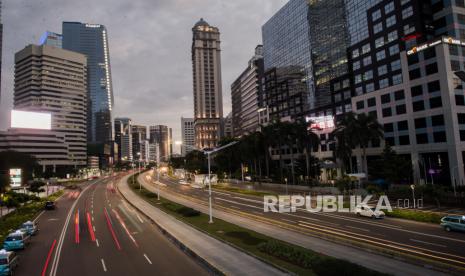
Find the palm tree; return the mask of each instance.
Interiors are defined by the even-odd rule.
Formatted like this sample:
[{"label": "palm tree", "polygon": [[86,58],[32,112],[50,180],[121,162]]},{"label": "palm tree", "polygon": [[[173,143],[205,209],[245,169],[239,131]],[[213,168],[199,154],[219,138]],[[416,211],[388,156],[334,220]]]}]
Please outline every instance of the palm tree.
[{"label": "palm tree", "polygon": [[308,128],[308,123],[300,121],[295,124],[297,143],[298,147],[304,152],[306,160],[306,174],[308,180],[310,176],[310,159],[312,150],[315,145],[319,143],[319,139],[318,135]]},{"label": "palm tree", "polygon": [[364,113],[356,114],[351,112],[345,114],[343,118],[337,123],[336,128],[333,133],[337,139],[338,144],[336,148],[336,154],[343,159],[348,158],[350,163],[350,167],[352,167],[351,161],[352,147],[357,146],[361,148],[362,154],[362,170],[368,177],[367,158],[366,149],[370,141],[384,138],[383,132],[383,128],[374,115]]}]

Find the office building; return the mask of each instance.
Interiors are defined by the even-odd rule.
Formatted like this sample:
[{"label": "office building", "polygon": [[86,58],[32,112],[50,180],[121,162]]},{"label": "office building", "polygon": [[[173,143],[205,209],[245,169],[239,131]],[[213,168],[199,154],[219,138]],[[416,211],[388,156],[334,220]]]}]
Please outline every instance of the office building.
[{"label": "office building", "polygon": [[148,162],[153,163],[153,162],[157,162],[158,150],[158,144],[156,143],[150,143],[149,141],[148,146]]},{"label": "office building", "polygon": [[263,45],[258,45],[255,50],[255,55],[250,59],[246,68],[231,86],[232,114],[232,132],[235,137],[240,137],[257,131],[259,125],[258,122],[258,110],[263,104],[263,98],[262,79],[264,76]]},{"label": "office building", "polygon": [[114,105],[112,80],[111,75],[110,58],[107,31],[104,25],[96,24],[90,24],[75,22],[63,22],[62,37],[62,41],[63,49],[74,51],[86,55],[88,59],[87,65],[88,75],[87,81],[88,89],[88,142],[95,144],[107,144],[113,141],[112,118],[113,107]]},{"label": "office building", "polygon": [[45,45],[52,46],[58,48],[62,48],[62,35],[57,33],[46,31],[41,37],[39,41],[39,45]]},{"label": "office building", "polygon": [[222,135],[221,122],[223,115],[221,68],[221,59],[220,36],[218,28],[211,26],[201,18],[192,29],[193,34],[192,47],[193,85],[194,103],[195,135],[195,144],[197,148],[215,148]]},{"label": "office building", "polygon": [[150,143],[154,143],[158,144],[159,148],[160,160],[164,161],[169,160],[170,152],[170,144],[169,140],[170,138],[169,129],[167,126],[163,125],[157,125],[149,127]]},{"label": "office building", "polygon": [[230,112],[224,119],[224,136],[227,137],[234,137],[233,129],[232,112]]},{"label": "office building", "polygon": [[[314,107],[315,100],[313,79],[311,49],[310,42],[310,30],[308,18],[308,0],[290,0],[262,26],[262,32],[264,65],[265,75],[268,75],[268,80],[263,88],[265,97],[264,103],[269,105],[270,117],[275,117],[272,119],[279,119],[290,116],[294,119],[303,119],[303,115]],[[274,82],[278,79],[285,81],[283,85],[301,82],[305,89],[301,89],[301,83],[297,89],[290,87],[286,87],[282,90],[276,88]],[[286,102],[276,102],[275,99],[284,99],[289,93],[302,101],[295,103],[290,103],[294,106],[289,109]],[[289,81],[283,80],[290,77]],[[301,93],[298,97],[295,93]]]},{"label": "office building", "polygon": [[115,118],[114,122],[115,138],[115,143],[117,144],[118,160],[120,162],[132,162],[134,159],[133,153],[132,125],[132,120],[128,118]]},{"label": "office building", "polygon": [[181,132],[182,138],[181,155],[184,156],[188,153],[194,149],[195,145],[194,121],[194,119],[192,118],[183,118],[182,116],[181,121]]},{"label": "office building", "polygon": [[44,112],[52,114],[51,129],[64,134],[64,139],[68,146],[68,157],[73,166],[85,166],[87,161],[86,133],[87,117],[86,103],[87,99],[87,84],[86,57],[81,54],[46,45],[41,46],[30,45],[15,54],[14,110]]},{"label": "office building", "polygon": [[172,132],[172,128],[169,128],[169,155],[170,157],[174,154],[173,149],[173,141]]},{"label": "office building", "polygon": [[145,148],[145,143],[147,139],[147,128],[146,126],[138,125],[132,125],[131,127],[132,141],[132,146],[133,156],[135,160],[144,160],[146,159]]}]

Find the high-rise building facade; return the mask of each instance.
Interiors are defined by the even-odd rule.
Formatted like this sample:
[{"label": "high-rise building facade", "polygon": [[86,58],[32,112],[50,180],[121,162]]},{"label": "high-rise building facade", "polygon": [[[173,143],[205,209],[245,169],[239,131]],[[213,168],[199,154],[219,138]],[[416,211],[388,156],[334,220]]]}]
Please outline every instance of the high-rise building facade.
[{"label": "high-rise building facade", "polygon": [[109,143],[113,140],[112,119],[112,113],[114,104],[112,80],[111,75],[109,49],[107,31],[104,25],[96,24],[90,24],[75,22],[63,22],[63,28],[62,32],[63,38],[63,49],[74,51],[86,55],[88,59],[87,67],[88,73],[88,122],[88,141],[91,143]]},{"label": "high-rise building facade", "polygon": [[194,104],[195,134],[195,145],[199,148],[214,148],[217,144],[222,135],[221,122],[223,115],[221,68],[221,59],[220,36],[218,28],[211,26],[202,19],[196,23],[192,29],[193,34],[192,47],[193,84]]},{"label": "high-rise building facade", "polygon": [[45,45],[41,46],[30,45],[15,54],[14,109],[28,111],[48,112],[52,114],[52,130],[64,134],[65,141],[68,145],[68,157],[73,166],[85,166],[87,159],[86,129],[87,123],[87,60],[84,55],[66,50]]},{"label": "high-rise building facade", "polygon": [[[300,74],[300,82],[304,84],[305,88],[294,91],[293,87],[288,87],[282,91],[283,94],[277,96],[278,90],[274,91],[275,95],[271,96],[271,93],[267,85],[273,85],[272,82],[265,83],[264,90],[265,97],[272,98],[285,98],[288,93],[292,94],[301,93],[299,97],[303,101],[298,103],[292,103],[297,107],[289,109],[283,102],[279,103],[272,103],[268,102],[264,98],[265,104],[269,104],[270,117],[276,117],[272,119],[279,119],[290,116],[297,119],[303,119],[303,114],[314,107],[314,89],[312,67],[312,62],[310,40],[310,30],[308,18],[308,0],[290,0],[262,26],[262,32],[264,65],[265,75],[273,70],[271,78],[281,78],[292,75],[292,79]],[[299,107],[303,110],[294,110]],[[281,76],[275,73],[284,74]]]},{"label": "high-rise building facade", "polygon": [[132,120],[128,118],[115,118],[114,122],[115,138],[115,142],[118,147],[118,162],[128,162],[134,160],[133,152],[132,125]]},{"label": "high-rise building facade", "polygon": [[62,48],[62,35],[60,34],[48,31],[46,31],[41,37],[39,43],[39,45],[46,45],[55,47],[60,48]]},{"label": "high-rise building facade", "polygon": [[146,126],[138,125],[132,125],[131,128],[132,140],[132,144],[133,156],[135,160],[144,160],[146,159],[145,148],[145,143],[147,140],[147,128]]},{"label": "high-rise building facade", "polygon": [[194,121],[194,119],[192,118],[183,118],[182,116],[181,121],[182,142],[181,151],[181,155],[184,156],[188,153],[194,149],[195,145]]},{"label": "high-rise building facade", "polygon": [[158,144],[159,148],[159,150],[160,160],[164,161],[169,159],[170,153],[170,141],[169,143],[170,138],[169,129],[167,126],[163,125],[157,125],[149,127],[150,143],[154,143]]},{"label": "high-rise building facade", "polygon": [[255,55],[249,60],[247,68],[243,71],[239,77],[235,80],[231,86],[232,118],[233,136],[240,137],[255,132],[259,126],[258,121],[258,110],[263,104],[263,98],[262,79],[264,75],[263,47],[262,45],[258,45],[255,50]]}]

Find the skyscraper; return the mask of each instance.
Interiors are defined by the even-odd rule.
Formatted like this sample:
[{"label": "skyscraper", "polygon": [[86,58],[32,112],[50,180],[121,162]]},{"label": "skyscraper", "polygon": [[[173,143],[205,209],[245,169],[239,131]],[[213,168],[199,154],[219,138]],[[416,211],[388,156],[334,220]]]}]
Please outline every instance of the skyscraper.
[{"label": "skyscraper", "polygon": [[88,122],[88,142],[101,144],[108,143],[113,140],[112,121],[112,113],[114,104],[109,51],[107,32],[105,26],[98,24],[90,24],[75,22],[63,22],[63,49],[65,49],[81,53],[87,56],[88,60],[87,64],[88,70]]},{"label": "skyscraper", "polygon": [[46,45],[55,47],[60,48],[62,48],[62,35],[60,34],[48,31],[46,31],[41,37],[39,41],[39,45]]},{"label": "skyscraper", "polygon": [[132,136],[132,123],[131,119],[127,118],[115,118],[114,122],[115,136],[115,142],[118,147],[118,161],[122,162],[133,161]]},{"label": "skyscraper", "polygon": [[147,128],[146,126],[138,125],[132,125],[131,130],[132,128],[132,147],[133,155],[135,160],[145,160],[146,156],[145,155],[145,144],[147,140]]},{"label": "skyscraper", "polygon": [[150,143],[156,143],[160,146],[159,147],[160,160],[167,160],[169,159],[170,151],[170,144],[169,139],[170,141],[169,129],[167,126],[163,125],[154,125],[156,126],[151,126],[149,127]]},{"label": "skyscraper", "polygon": [[182,140],[181,155],[184,156],[191,151],[192,151],[195,145],[194,123],[194,118],[183,118],[182,116],[181,121]]},{"label": "skyscraper", "polygon": [[52,114],[52,130],[63,133],[65,141],[69,147],[68,157],[76,167],[86,165],[87,157],[86,139],[87,107],[86,57],[81,54],[45,45],[41,46],[30,45],[15,54],[15,75],[14,98],[14,108],[19,110],[47,112]]},{"label": "skyscraper", "polygon": [[264,75],[263,47],[262,45],[258,45],[255,50],[255,55],[250,59],[246,68],[231,86],[232,114],[232,132],[235,137],[239,137],[256,131],[259,125],[258,122],[258,110],[262,105],[262,98],[263,94],[262,83],[262,79]]},{"label": "skyscraper", "polygon": [[214,148],[217,144],[222,135],[221,122],[223,115],[221,69],[220,34],[218,28],[211,26],[201,18],[192,29],[193,34],[192,47],[193,84],[194,104],[195,136],[195,145],[199,148]]}]

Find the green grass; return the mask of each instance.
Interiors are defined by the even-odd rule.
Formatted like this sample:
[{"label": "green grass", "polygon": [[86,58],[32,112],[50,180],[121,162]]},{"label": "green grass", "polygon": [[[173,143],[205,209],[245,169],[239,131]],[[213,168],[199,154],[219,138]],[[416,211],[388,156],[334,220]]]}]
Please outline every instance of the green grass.
[{"label": "green grass", "polygon": [[0,218],[0,247],[2,247],[5,237],[12,231],[19,228],[21,224],[29,220],[33,220],[40,212],[40,211],[44,210],[44,206],[45,202],[50,200],[54,201],[65,192],[61,190],[45,198],[39,199],[39,200],[28,203],[18,208],[14,211]]},{"label": "green grass", "polygon": [[386,212],[386,216],[411,220],[430,223],[439,224],[440,220],[443,216],[439,214],[423,211],[417,211],[405,209],[393,209],[393,211],[391,212]]},{"label": "green grass", "polygon": [[332,258],[304,248],[281,241],[236,225],[217,218],[216,217],[213,224],[208,223],[208,215],[187,207],[168,200],[164,198],[157,199],[157,195],[143,188],[140,191],[138,182],[132,183],[132,178],[128,178],[128,183],[132,190],[143,197],[147,202],[169,214],[201,231],[205,232],[218,239],[238,247],[242,250],[294,273],[298,275],[362,275],[385,275],[343,260]]},{"label": "green grass", "polygon": [[212,186],[213,188],[214,189],[219,190],[232,192],[247,195],[259,196],[263,196],[272,195],[276,196],[279,194],[272,192],[265,192],[250,190],[242,189],[234,187],[218,185]]}]

